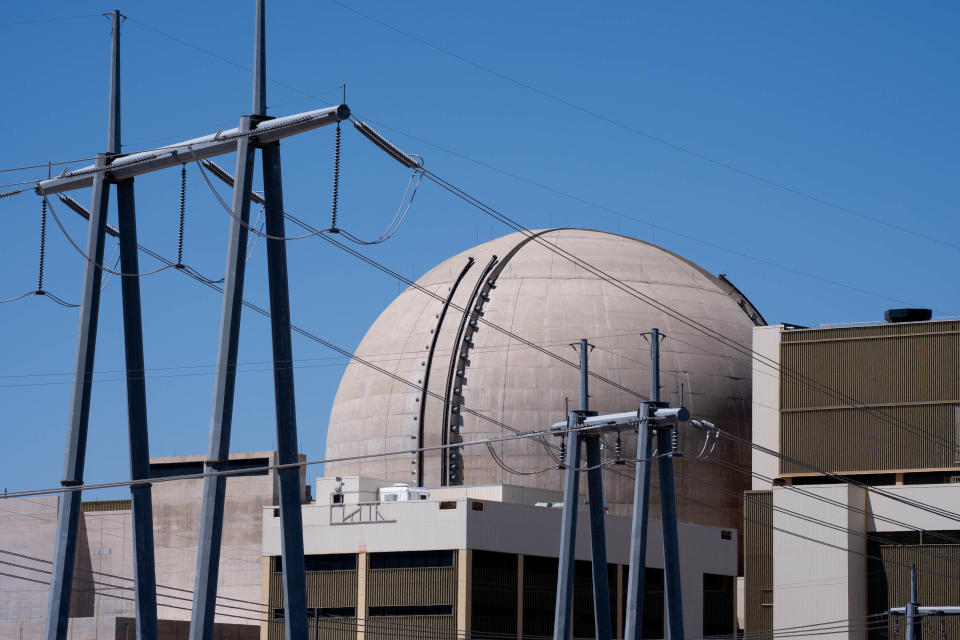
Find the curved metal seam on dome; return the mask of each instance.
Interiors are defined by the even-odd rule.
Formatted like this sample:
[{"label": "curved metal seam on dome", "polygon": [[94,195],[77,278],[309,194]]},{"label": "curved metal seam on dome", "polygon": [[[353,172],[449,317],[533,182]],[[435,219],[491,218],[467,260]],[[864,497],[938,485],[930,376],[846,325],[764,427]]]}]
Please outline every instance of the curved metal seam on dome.
[{"label": "curved metal seam on dome", "polygon": [[[512,258],[531,241],[545,234],[562,230],[562,229],[548,229],[533,233],[520,241],[498,263],[494,255],[475,287],[468,304],[464,309],[459,331],[454,344],[458,347],[451,355],[451,363],[450,374],[454,372],[457,361],[472,348],[472,335],[478,329],[476,320],[482,313],[483,304],[489,300],[489,291],[495,287],[498,278]],[[449,421],[451,414],[459,415],[459,406],[450,403],[452,374],[448,376],[448,383],[445,392],[445,398],[442,442],[447,445],[449,434]],[[443,456],[441,481],[445,487],[448,482],[447,459],[457,452],[451,449],[449,454]],[[458,387],[462,392],[464,375],[458,373]],[[463,369],[465,375],[470,358],[461,358],[464,360]],[[476,316],[471,324],[467,325],[467,318]],[[463,481],[463,473],[461,468],[460,485]],[[478,293],[481,301],[477,303]],[[470,331],[464,331],[469,326]]]},{"label": "curved metal seam on dome", "polygon": [[[723,283],[727,285],[733,290],[729,293],[736,293],[740,298],[738,305],[748,316],[752,320],[756,326],[767,326],[767,322],[760,312],[743,292],[727,278],[726,274],[719,274],[718,279]],[[749,304],[750,310],[745,307]]]},{"label": "curved metal seam on dome", "polygon": [[[459,357],[462,352],[460,348],[452,350],[444,394],[443,417],[441,435],[441,443],[445,446],[449,441],[449,419],[452,412],[451,399],[452,385]],[[454,347],[460,347],[467,319],[473,312],[474,302],[486,278],[497,262],[497,256],[493,255],[479,278],[463,311],[454,343]],[[441,486],[448,486],[448,479],[447,454],[441,454]],[[458,372],[457,380],[461,388],[463,383],[463,374]]]},{"label": "curved metal seam on dome", "polygon": [[424,425],[427,394],[432,365],[432,361],[445,316],[458,287],[465,276],[475,262],[474,257],[469,257],[466,264],[454,282],[439,314],[427,358],[423,377],[418,422],[418,446],[421,450],[418,453],[417,470],[418,486],[424,486],[424,453],[422,449],[424,444],[425,429]]}]

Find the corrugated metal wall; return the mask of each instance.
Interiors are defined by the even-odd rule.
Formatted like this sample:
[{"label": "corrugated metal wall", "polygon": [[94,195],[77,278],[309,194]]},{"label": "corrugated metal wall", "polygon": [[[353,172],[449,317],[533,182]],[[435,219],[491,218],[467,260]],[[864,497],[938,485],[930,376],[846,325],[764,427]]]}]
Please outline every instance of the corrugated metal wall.
[{"label": "corrugated metal wall", "polygon": [[[957,407],[960,403],[960,322],[949,321],[917,324],[896,324],[782,332],[781,339],[781,453],[833,472],[868,472],[951,468],[959,465],[954,450],[913,433],[919,428],[955,446],[959,428]],[[809,473],[812,469],[782,460],[781,474]],[[849,401],[867,408],[851,408]]]},{"label": "corrugated metal wall", "polygon": [[[960,606],[960,590],[957,582],[960,545],[916,545],[912,546],[880,546],[887,581],[887,601],[890,607],[904,606],[909,599],[909,564],[915,564],[918,569],[918,602],[925,606]],[[960,638],[960,618],[947,618],[943,619],[945,635],[939,636],[941,619],[934,617],[924,617],[924,638]],[[904,640],[905,625],[902,617],[897,628],[892,622],[887,630],[889,640]]]},{"label": "corrugated metal wall", "polygon": [[455,610],[457,589],[457,576],[456,559],[453,567],[424,568],[381,569],[369,570],[367,576],[367,607],[388,606],[453,605]]},{"label": "corrugated metal wall", "polygon": [[744,508],[745,517],[744,528],[744,563],[745,633],[767,632],[773,628],[773,506],[772,491],[749,491],[745,493]]},{"label": "corrugated metal wall", "polygon": [[[357,607],[357,570],[337,570],[335,571],[306,571],[307,608]],[[352,640],[356,639],[357,617],[352,617],[320,619],[319,639],[315,637],[315,620],[309,620],[311,640]],[[271,558],[269,593],[269,614],[272,618],[273,610],[284,607],[282,576],[277,570],[277,557]],[[283,620],[271,620],[268,626],[268,640],[283,640],[285,633]]]}]

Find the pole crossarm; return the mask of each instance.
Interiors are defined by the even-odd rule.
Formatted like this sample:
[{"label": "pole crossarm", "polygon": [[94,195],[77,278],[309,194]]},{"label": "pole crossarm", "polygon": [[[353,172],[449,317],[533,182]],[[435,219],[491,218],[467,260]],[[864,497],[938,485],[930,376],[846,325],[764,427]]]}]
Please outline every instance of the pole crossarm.
[{"label": "pole crossarm", "polygon": [[342,121],[350,117],[350,110],[345,104],[335,106],[262,121],[255,128],[253,133],[234,128],[154,149],[113,158],[107,169],[90,165],[54,178],[39,181],[34,190],[40,196],[84,188],[92,185],[94,173],[107,170],[112,181],[118,181],[194,161],[235,152],[237,139],[249,135],[256,145],[268,144],[290,136]]},{"label": "pole crossarm", "polygon": [[[580,432],[599,433],[629,429],[636,429],[640,423],[644,423],[651,429],[670,427],[678,422],[685,422],[690,420],[690,413],[685,407],[657,407],[651,416],[645,418],[642,407],[634,411],[611,414],[597,415],[585,415],[579,419],[575,428]],[[566,431],[569,424],[565,421],[552,424],[552,429]]]},{"label": "pole crossarm", "polygon": [[[917,606],[915,615],[920,616],[960,616],[960,606]],[[908,615],[905,607],[899,607],[891,609],[887,612],[891,615]]]}]

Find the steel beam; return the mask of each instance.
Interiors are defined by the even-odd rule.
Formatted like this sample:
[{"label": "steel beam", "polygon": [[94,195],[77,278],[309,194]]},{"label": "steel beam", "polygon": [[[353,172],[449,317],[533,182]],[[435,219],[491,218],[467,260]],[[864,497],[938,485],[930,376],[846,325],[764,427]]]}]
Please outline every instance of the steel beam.
[{"label": "steel beam", "polygon": [[[648,529],[650,482],[651,433],[646,423],[642,421],[638,428],[633,510],[631,524],[631,533],[628,584],[625,601],[626,615],[624,630],[624,640],[640,640],[642,634],[645,574],[646,552]],[[650,411],[648,402],[640,407],[640,416],[649,416]]]},{"label": "steel beam", "polygon": [[[235,152],[238,138],[243,137],[243,132],[235,128],[151,150],[127,155],[115,159],[110,165],[110,176],[117,181],[194,161]],[[346,104],[265,121],[257,127],[257,134],[253,136],[255,144],[264,145],[280,139],[341,121],[349,117],[350,112]],[[91,186],[98,168],[91,165],[51,179],[39,181],[34,190],[40,195],[69,191]]]},{"label": "steel beam", "polygon": [[668,448],[671,441],[670,429],[658,429],[656,433],[658,446],[666,454],[658,458],[658,471],[659,475],[663,547],[665,575],[665,589],[667,612],[667,638],[671,640],[685,640],[683,620],[682,594],[679,555],[678,532],[673,464],[673,459]]},{"label": "steel beam", "polygon": [[[274,239],[266,238],[273,352],[274,381],[276,408],[276,436],[278,448],[278,465],[295,465],[299,462],[295,404],[286,249],[285,242],[281,239],[285,234],[279,143],[275,142],[262,148],[266,234]],[[300,468],[294,467],[278,469],[286,636],[286,640],[308,640],[301,502]]]},{"label": "steel beam", "polygon": [[605,533],[605,513],[603,500],[600,436],[583,437],[585,444],[589,502],[590,526],[591,541],[595,630],[597,640],[608,640],[612,639],[611,615]]},{"label": "steel beam", "polygon": [[[569,431],[566,436],[567,442],[566,452],[561,531],[553,640],[569,640],[572,636],[572,617],[571,612],[574,581],[574,573],[579,482],[580,450],[581,439],[575,431]],[[575,429],[579,417],[579,412],[571,411],[568,415],[568,428]]]},{"label": "steel beam", "polygon": [[[122,311],[124,328],[129,445],[131,476],[131,485],[136,621],[137,640],[157,640],[157,609],[151,487],[149,483],[150,468],[141,306],[139,276],[121,276]],[[136,274],[139,270],[133,180],[117,183],[119,242],[121,273]]]},{"label": "steel beam", "polygon": [[[61,484],[65,487],[80,487],[83,483],[84,467],[99,311],[102,272],[100,266],[103,260],[106,222],[109,200],[109,188],[102,173],[98,173],[93,183],[91,219],[88,229],[86,253],[91,259],[85,262],[79,313],[79,324],[63,477]],[[46,640],[64,640],[67,632],[81,502],[81,492],[77,490],[62,494],[59,501],[58,516],[46,626],[44,636]],[[106,156],[102,154],[97,158],[97,166],[105,166]]]},{"label": "steel beam", "polygon": [[[218,471],[228,459],[232,420],[248,233],[249,215],[255,156],[255,148],[245,136],[237,140],[237,155],[232,207],[235,217],[231,219],[229,235],[214,390],[214,401],[205,471]],[[211,640],[213,636],[217,587],[222,534],[225,493],[227,478],[223,476],[206,476],[204,480],[200,529],[190,632],[190,640]],[[247,131],[252,127],[251,117],[247,116],[240,119],[239,131]]]}]

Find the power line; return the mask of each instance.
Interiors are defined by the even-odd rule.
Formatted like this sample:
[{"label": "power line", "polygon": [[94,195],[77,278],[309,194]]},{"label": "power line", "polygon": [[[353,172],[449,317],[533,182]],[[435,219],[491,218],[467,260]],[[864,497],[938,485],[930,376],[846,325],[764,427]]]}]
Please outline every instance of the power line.
[{"label": "power line", "polygon": [[937,237],[918,232],[867,214],[773,180],[652,134],[583,106],[493,69],[391,25],[359,10],[335,0],[330,2],[357,15],[448,56],[458,60],[496,77],[572,109],[672,149],[764,184],[830,208],[835,209],[909,235],[951,248],[960,250],[960,245]]},{"label": "power line", "polygon": [[[377,124],[412,139],[452,155],[542,189],[609,213],[669,232],[673,234],[732,254],[809,278],[857,292],[909,305],[907,301],[806,272],[714,243],[700,238],[629,215],[617,210],[571,194],[491,165],[425,140],[416,136],[381,123]],[[250,72],[249,68],[135,19],[129,19],[171,40],[239,69]],[[272,82],[319,102],[320,97],[274,79],[267,78]],[[334,91],[324,92],[325,96],[332,95]],[[358,13],[355,9],[342,5],[345,8]]]},{"label": "power line", "polygon": [[440,177],[430,170],[424,170],[427,177],[436,184],[484,213],[581,268],[618,289],[702,334],[749,357],[759,363],[789,376],[801,383],[829,395],[854,408],[862,410],[872,416],[950,451],[957,451],[957,445],[941,437],[868,406],[833,388],[798,372],[728,337],[647,294],[640,291],[581,258],[536,234],[520,223]]},{"label": "power line", "polygon": [[44,23],[75,20],[93,17],[99,17],[103,14],[97,13],[92,14],[86,14],[71,16],[44,18],[32,19],[28,20],[4,23],[0,23],[0,27],[5,27],[26,25]]}]

